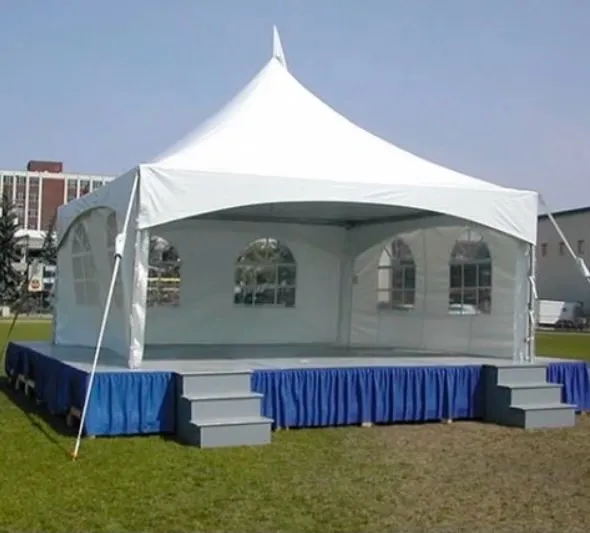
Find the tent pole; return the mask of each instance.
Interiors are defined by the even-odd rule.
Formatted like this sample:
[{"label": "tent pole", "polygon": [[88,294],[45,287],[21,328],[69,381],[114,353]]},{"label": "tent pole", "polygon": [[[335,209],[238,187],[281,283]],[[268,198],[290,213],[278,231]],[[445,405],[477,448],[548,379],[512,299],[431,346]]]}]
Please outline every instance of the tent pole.
[{"label": "tent pole", "polygon": [[531,244],[529,246],[529,256],[528,279],[529,283],[528,316],[527,352],[525,355],[527,362],[534,363],[536,356],[536,309],[538,296],[536,286],[536,249],[535,245]]},{"label": "tent pole", "polygon": [[88,382],[75,445],[71,456],[73,460],[77,459],[81,443],[84,426],[98,362],[99,355],[103,344],[104,336],[113,298],[115,286],[126,244],[129,224],[133,207],[137,193],[139,174],[137,173],[134,178],[133,184],[122,230],[116,239],[115,254],[115,259],[111,276],[110,283],[100,325],[90,376]]},{"label": "tent pole", "polygon": [[549,220],[567,249],[569,255],[571,256],[583,278],[590,284],[590,271],[582,258],[576,255],[571,245],[552,214],[548,206],[542,197],[540,197],[540,201],[545,207],[547,211],[547,216]]},{"label": "tent pole", "polygon": [[547,217],[559,236],[561,240],[564,244],[568,253],[572,258],[581,272],[584,278],[590,283],[590,273],[584,262],[581,258],[576,255],[573,249],[558,223],[555,219],[545,201],[540,196],[540,201],[545,207],[547,211]]}]

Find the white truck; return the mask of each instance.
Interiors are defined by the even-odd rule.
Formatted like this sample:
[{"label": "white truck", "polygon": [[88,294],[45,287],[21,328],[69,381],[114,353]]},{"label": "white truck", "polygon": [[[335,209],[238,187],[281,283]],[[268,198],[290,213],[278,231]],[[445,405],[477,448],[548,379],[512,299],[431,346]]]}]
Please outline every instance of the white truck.
[{"label": "white truck", "polygon": [[571,302],[556,300],[538,300],[538,326],[543,327],[565,329],[585,329],[587,325],[587,321],[584,314],[584,308],[582,302]]}]

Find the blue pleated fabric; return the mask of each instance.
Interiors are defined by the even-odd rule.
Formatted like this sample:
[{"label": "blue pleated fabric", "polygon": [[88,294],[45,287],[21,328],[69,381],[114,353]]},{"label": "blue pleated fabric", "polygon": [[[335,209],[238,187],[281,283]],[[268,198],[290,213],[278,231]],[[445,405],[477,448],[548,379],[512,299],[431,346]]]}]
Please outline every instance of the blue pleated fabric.
[{"label": "blue pleated fabric", "polygon": [[576,361],[566,362],[552,363],[548,365],[547,378],[549,382],[562,384],[562,401],[569,404],[576,405],[578,410],[585,411],[590,410],[590,382],[589,367],[587,363]]},{"label": "blue pleated fabric", "polygon": [[[85,432],[90,435],[105,436],[159,433],[172,433],[175,429],[175,381],[173,372],[154,372],[97,372],[95,376],[85,424]],[[82,409],[89,373],[70,366],[27,347],[11,342],[7,348],[5,365],[7,373],[21,374],[35,381],[35,392],[37,399],[43,402],[51,412],[63,415],[67,413],[71,407]]]},{"label": "blue pleated fabric", "polygon": [[264,394],[263,414],[274,419],[276,427],[306,427],[329,426],[364,423],[413,422],[446,419],[468,419],[479,418],[482,414],[482,366],[451,366],[419,367],[386,367],[274,370],[255,371],[252,377],[252,387],[254,391]]},{"label": "blue pleated fabric", "polygon": [[[483,415],[483,391],[482,366],[457,366],[376,367],[278,370],[255,371],[252,376],[252,390],[264,394],[262,409],[264,415],[273,418],[275,427],[313,427],[357,424],[365,422],[380,423],[431,421],[445,419],[477,419]],[[175,429],[176,381],[174,372],[131,371],[96,373],[85,426],[86,433],[92,435],[127,435],[157,433],[173,433]],[[54,413],[66,414],[71,407],[81,408],[90,373],[72,367],[24,345],[10,343],[6,351],[6,372],[21,374],[36,381],[36,396]],[[577,406],[579,410],[590,410],[590,382],[587,363],[574,361],[548,364],[547,381],[563,384],[563,401]]]}]

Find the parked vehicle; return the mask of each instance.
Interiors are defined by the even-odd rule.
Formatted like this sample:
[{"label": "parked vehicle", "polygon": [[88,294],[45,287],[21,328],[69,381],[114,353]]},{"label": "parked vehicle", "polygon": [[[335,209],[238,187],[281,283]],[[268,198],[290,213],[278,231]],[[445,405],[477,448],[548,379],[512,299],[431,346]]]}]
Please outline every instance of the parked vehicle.
[{"label": "parked vehicle", "polygon": [[555,300],[539,300],[538,305],[538,325],[541,327],[548,327],[560,329],[585,329],[587,326],[587,320],[584,313],[584,308],[582,302],[571,302]]}]

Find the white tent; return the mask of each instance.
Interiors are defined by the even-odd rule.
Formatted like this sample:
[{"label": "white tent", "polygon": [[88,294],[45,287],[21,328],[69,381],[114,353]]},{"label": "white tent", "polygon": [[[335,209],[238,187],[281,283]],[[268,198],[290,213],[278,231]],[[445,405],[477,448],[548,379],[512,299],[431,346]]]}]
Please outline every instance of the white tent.
[{"label": "white tent", "polygon": [[[287,69],[276,31],[273,57],[253,80],[223,109],[186,138],[152,162],[139,165],[95,192],[61,207],[58,214],[59,250],[55,343],[94,346],[117,254],[122,257],[120,274],[117,278],[103,344],[127,359],[129,367],[140,367],[146,345],[310,343],[427,349],[520,358],[533,354],[531,311],[534,307],[534,255],[538,202],[537,193],[500,187],[422,160],[365,131],[334,111],[299,83]],[[173,244],[177,252],[164,269],[150,268],[150,234]],[[167,271],[165,282],[157,272]]]}]

